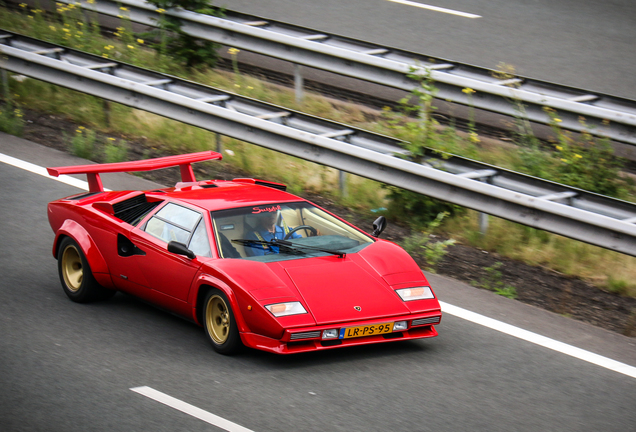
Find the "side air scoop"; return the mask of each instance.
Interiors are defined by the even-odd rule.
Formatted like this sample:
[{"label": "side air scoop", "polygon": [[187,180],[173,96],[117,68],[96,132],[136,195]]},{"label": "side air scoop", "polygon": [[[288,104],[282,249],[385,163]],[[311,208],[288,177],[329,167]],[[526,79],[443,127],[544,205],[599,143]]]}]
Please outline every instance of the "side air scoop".
[{"label": "side air scoop", "polygon": [[90,192],[100,192],[104,190],[99,174],[103,173],[148,171],[175,166],[179,166],[183,182],[196,182],[191,163],[209,160],[222,160],[222,154],[212,151],[202,152],[135,161],[114,163],[85,165],[47,168],[49,175],[57,177],[60,175],[71,174],[86,174],[88,180]]}]

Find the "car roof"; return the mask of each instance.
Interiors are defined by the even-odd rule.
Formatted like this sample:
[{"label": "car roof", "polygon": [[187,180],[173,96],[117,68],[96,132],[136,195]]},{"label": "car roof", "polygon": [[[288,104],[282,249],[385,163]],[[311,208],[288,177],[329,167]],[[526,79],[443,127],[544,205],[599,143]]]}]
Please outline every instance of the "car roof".
[{"label": "car roof", "polygon": [[146,196],[156,198],[177,201],[209,211],[221,210],[242,207],[254,206],[273,203],[307,201],[301,198],[274,187],[240,181],[211,180],[194,183],[179,183],[173,188],[149,191],[146,192]]}]

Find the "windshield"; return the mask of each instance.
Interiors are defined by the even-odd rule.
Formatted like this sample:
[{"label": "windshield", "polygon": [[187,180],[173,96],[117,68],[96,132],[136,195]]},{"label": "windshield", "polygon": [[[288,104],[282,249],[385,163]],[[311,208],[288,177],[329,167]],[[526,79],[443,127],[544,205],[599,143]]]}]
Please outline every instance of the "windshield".
[{"label": "windshield", "polygon": [[211,215],[220,257],[246,259],[268,262],[334,254],[340,256],[358,251],[374,241],[371,237],[357,230],[322,210],[306,202],[294,203],[272,204],[211,212]]}]

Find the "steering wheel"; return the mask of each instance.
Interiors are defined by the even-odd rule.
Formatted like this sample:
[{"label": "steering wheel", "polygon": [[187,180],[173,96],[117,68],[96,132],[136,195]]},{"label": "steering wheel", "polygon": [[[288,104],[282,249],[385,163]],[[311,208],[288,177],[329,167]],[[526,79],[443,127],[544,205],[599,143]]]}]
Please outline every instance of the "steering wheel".
[{"label": "steering wheel", "polygon": [[317,231],[314,227],[307,225],[300,225],[292,229],[284,236],[284,240],[286,240],[290,238],[292,234],[299,230],[303,229],[307,229],[311,232],[313,236],[317,236]]}]

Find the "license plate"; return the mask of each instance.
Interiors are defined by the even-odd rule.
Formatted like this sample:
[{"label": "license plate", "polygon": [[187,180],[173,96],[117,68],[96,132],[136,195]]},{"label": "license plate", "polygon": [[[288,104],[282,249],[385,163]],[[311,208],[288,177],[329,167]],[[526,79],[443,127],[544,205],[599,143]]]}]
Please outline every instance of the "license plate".
[{"label": "license plate", "polygon": [[377,324],[371,325],[350,327],[340,329],[339,339],[351,338],[383,334],[392,332],[394,322],[389,323]]}]

